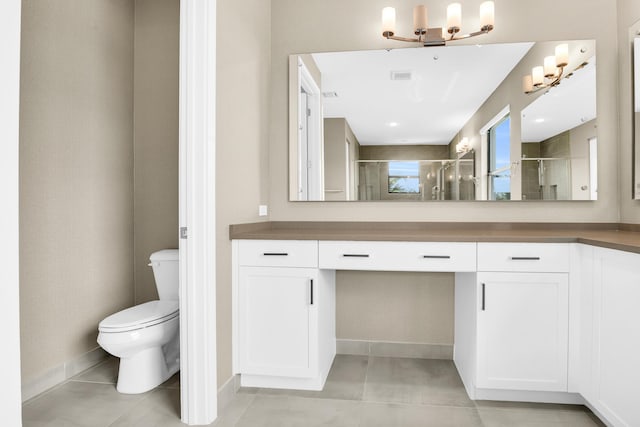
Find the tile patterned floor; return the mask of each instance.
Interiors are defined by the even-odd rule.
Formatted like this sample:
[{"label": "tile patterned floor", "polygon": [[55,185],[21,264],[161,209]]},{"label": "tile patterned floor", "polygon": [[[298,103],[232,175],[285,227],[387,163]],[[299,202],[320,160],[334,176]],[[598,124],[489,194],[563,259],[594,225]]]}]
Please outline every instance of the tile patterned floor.
[{"label": "tile patterned floor", "polygon": [[[213,427],[293,427],[306,426],[373,427],[521,427],[591,427],[603,425],[589,410],[581,406],[507,403],[501,402],[472,401],[468,399],[452,361],[338,355],[335,360],[324,390],[316,392],[246,388],[241,389],[232,403],[223,409]],[[141,395],[125,395],[117,393],[114,386],[117,374],[117,359],[111,359],[87,371],[23,404],[23,425],[39,427],[164,427],[183,426],[179,419],[180,392],[178,374],[156,389]]]}]

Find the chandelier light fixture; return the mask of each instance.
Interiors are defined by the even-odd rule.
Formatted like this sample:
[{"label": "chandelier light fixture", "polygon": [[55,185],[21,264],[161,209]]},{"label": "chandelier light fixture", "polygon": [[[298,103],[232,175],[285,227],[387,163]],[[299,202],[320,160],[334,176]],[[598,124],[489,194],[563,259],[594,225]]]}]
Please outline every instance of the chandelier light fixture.
[{"label": "chandelier light fixture", "polygon": [[429,28],[427,10],[426,6],[422,5],[415,6],[413,12],[413,22],[414,34],[418,37],[412,38],[399,37],[395,35],[396,13],[395,8],[391,7],[385,7],[382,11],[382,17],[383,37],[394,40],[409,42],[420,43],[424,46],[440,46],[445,45],[447,41],[452,41],[466,39],[472,37],[489,33],[494,27],[494,1],[485,1],[480,6],[480,30],[475,32],[462,35],[460,33],[462,25],[462,8],[460,3],[452,3],[447,8],[447,27],[444,29],[440,27]]},{"label": "chandelier light fixture", "polygon": [[[555,56],[549,56],[545,57],[542,66],[533,67],[532,74],[523,76],[523,89],[524,93],[529,94],[535,93],[541,90],[551,88],[560,84],[562,79],[571,77],[574,72],[585,67],[589,62],[584,62],[577,66],[572,72],[565,74],[565,68],[569,63],[569,49],[568,44],[561,44],[555,47]],[[586,52],[582,48],[581,53]]]}]

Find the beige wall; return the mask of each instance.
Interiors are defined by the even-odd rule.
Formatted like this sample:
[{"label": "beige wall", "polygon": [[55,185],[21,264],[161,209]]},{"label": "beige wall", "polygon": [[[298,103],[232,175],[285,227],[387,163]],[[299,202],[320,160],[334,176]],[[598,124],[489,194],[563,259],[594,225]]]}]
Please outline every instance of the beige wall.
[{"label": "beige wall", "polygon": [[178,98],[179,70],[179,0],[135,0],[134,88],[134,246],[135,304],[158,299],[152,269],[147,266],[151,252],[167,248],[178,248],[178,136],[179,102]]},{"label": "beige wall", "polygon": [[216,189],[217,219],[217,309],[218,379],[220,386],[231,377],[231,243],[229,239],[229,224],[253,222],[264,219],[257,216],[259,204],[267,204],[269,200],[268,178],[270,67],[270,1],[250,0],[240,2],[235,0],[218,0],[217,43],[217,163],[216,167],[217,183]]},{"label": "beige wall", "polygon": [[[360,144],[345,118],[325,118],[324,123],[324,178],[325,200],[341,201],[348,200],[357,200],[357,162],[359,158]],[[347,156],[347,154],[347,143],[349,152]]]},{"label": "beige wall", "polygon": [[324,118],[324,178],[325,200],[347,200],[347,188],[349,185],[347,178],[346,140],[346,132],[347,124],[345,118]]},{"label": "beige wall", "polygon": [[349,195],[348,200],[358,200],[358,164],[357,162],[360,158],[360,149],[361,147],[359,142],[348,122],[346,122],[346,140],[349,146],[349,152],[348,177]]},{"label": "beige wall", "polygon": [[103,317],[133,304],[133,142],[133,3],[128,0],[58,0],[54,3],[36,0],[24,0],[22,12],[22,41],[20,135],[20,292],[22,379],[27,381],[96,347],[97,324]]},{"label": "beige wall", "polygon": [[441,160],[449,158],[449,149],[447,145],[399,145],[395,146],[383,145],[379,146],[375,145],[362,146],[360,150],[360,158],[364,160]]},{"label": "beige wall", "polygon": [[[618,42],[619,88],[619,107],[620,111],[619,120],[620,128],[619,163],[619,177],[620,221],[626,223],[640,223],[640,200],[632,200],[632,136],[633,122],[632,79],[631,72],[632,68],[631,59],[632,46],[630,42],[630,29],[640,30],[640,3],[636,0],[617,0],[618,16],[617,26]],[[599,137],[598,141],[599,145],[603,138]]]},{"label": "beige wall", "polygon": [[[454,275],[450,273],[377,272],[376,272],[338,271],[336,277],[337,282],[336,297],[336,333],[338,339],[444,344],[453,344]],[[387,292],[391,288],[394,292]]]}]

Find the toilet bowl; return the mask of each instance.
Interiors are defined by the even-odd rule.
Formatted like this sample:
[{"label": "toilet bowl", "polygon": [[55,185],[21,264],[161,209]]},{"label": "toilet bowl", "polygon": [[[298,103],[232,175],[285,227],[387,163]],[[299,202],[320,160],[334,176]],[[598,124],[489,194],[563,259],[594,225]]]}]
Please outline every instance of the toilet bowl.
[{"label": "toilet bowl", "polygon": [[99,323],[98,343],[104,350],[120,359],[117,387],[118,392],[129,394],[143,393],[154,388],[169,378],[179,370],[179,306],[177,297],[178,283],[178,250],[164,250],[155,253],[150,256],[160,300],[144,303],[121,311],[107,317]]}]

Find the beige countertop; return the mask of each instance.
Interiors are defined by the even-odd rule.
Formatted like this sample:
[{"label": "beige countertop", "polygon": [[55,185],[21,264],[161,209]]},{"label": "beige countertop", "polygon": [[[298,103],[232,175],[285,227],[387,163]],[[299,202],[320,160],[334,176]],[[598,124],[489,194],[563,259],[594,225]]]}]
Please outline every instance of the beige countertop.
[{"label": "beige countertop", "polygon": [[564,243],[579,243],[631,252],[640,253],[640,226],[610,223],[595,224],[569,223],[448,223],[428,222],[422,223],[410,222],[406,223],[396,222],[264,222],[260,223],[230,225],[230,239],[285,240],[334,240],[357,241],[413,241],[436,242],[517,242]]}]

